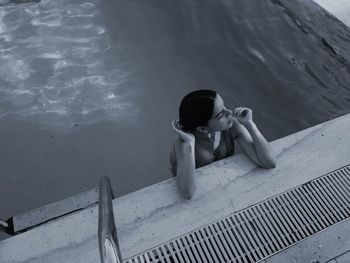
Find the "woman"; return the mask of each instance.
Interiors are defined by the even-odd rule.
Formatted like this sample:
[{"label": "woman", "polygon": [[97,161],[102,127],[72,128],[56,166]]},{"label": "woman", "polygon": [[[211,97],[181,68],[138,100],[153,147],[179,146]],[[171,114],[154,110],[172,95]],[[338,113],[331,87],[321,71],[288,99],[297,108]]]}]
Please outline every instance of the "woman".
[{"label": "woman", "polygon": [[252,109],[241,107],[237,108],[232,111],[226,108],[223,100],[219,94],[211,90],[196,90],[185,96],[182,100],[179,109],[179,120],[172,120],[172,128],[178,135],[170,156],[170,160],[173,175],[177,177],[177,186],[182,196],[187,199],[191,199],[196,189],[195,180],[195,169],[202,166],[234,154],[234,142],[236,139],[246,155],[255,163],[259,166],[265,168],[274,168],[276,165],[276,160],[269,144],[258,129],[252,119]]}]

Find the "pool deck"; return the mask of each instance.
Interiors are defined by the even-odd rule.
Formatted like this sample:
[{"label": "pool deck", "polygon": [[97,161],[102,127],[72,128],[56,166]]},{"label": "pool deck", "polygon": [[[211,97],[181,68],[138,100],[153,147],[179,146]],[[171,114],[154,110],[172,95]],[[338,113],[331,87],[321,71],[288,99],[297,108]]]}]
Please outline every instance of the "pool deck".
[{"label": "pool deck", "polygon": [[349,235],[350,229],[350,219],[348,218],[321,231],[292,246],[285,249],[261,262],[262,263],[279,263],[283,262],[304,263],[350,263],[350,239]]},{"label": "pool deck", "polygon": [[326,0],[314,0],[314,1],[336,17],[346,25],[350,28],[350,1],[348,0],[338,0],[334,1]]},{"label": "pool deck", "polygon": [[[263,169],[256,166],[243,154],[236,155],[201,168],[196,171],[197,191],[191,200],[184,200],[179,196],[176,186],[176,179],[172,178],[113,200],[115,218],[120,246],[123,259],[125,259],[224,217],[232,213],[297,186],[350,163],[350,114],[348,114],[271,142],[272,148],[277,157],[277,167],[273,169]],[[26,232],[0,242],[0,263],[31,262],[99,262],[99,257],[97,236],[98,214],[97,206],[95,205],[84,210],[63,217],[47,223]],[[346,243],[341,250],[336,251],[333,258],[342,254],[350,249],[350,244]],[[342,225],[349,226],[348,220],[343,220]],[[274,262],[271,257],[267,262]],[[329,231],[334,232],[331,226]]]}]

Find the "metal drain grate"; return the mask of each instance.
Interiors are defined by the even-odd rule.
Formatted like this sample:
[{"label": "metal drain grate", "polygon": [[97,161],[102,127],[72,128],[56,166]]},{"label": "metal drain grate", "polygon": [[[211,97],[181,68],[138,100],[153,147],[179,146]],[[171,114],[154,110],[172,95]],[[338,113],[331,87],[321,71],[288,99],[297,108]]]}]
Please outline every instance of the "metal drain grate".
[{"label": "metal drain grate", "polygon": [[350,216],[350,164],[337,170],[250,207],[235,213],[225,218],[196,230],[124,261],[128,263],[169,263],[179,262],[183,263],[192,262],[205,263],[231,262],[248,263],[257,262],[326,228]]}]

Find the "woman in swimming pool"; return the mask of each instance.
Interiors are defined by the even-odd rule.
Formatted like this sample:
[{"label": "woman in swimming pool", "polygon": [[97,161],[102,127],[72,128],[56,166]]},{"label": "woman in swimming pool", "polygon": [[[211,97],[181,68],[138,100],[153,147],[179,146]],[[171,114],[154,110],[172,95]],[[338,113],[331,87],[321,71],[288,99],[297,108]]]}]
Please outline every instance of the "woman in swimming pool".
[{"label": "woman in swimming pool", "polygon": [[195,180],[195,169],[202,166],[234,154],[234,140],[237,140],[246,155],[256,164],[261,167],[269,169],[276,167],[276,160],[269,144],[258,129],[252,119],[252,109],[241,107],[231,110],[226,108],[223,100],[219,94],[211,90],[196,90],[185,96],[182,100],[179,109],[179,120],[172,120],[172,128],[178,135],[170,156],[170,160],[173,175],[177,177],[177,186],[182,196],[187,199],[191,199],[196,189]]}]

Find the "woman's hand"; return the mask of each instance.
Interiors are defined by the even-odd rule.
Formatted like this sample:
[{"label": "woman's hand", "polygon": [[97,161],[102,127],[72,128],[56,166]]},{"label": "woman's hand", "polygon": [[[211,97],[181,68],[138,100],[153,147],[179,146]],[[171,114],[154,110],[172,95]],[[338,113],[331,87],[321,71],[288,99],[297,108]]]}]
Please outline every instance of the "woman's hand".
[{"label": "woman's hand", "polygon": [[248,108],[244,107],[238,107],[233,110],[233,115],[240,123],[244,125],[249,123],[253,121],[252,118],[252,110]]},{"label": "woman's hand", "polygon": [[170,123],[172,123],[172,127],[174,131],[178,134],[180,141],[192,144],[194,144],[195,140],[195,139],[194,135],[188,132],[184,132],[182,129],[182,127],[179,122],[179,120],[174,120]]}]

